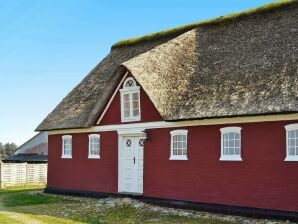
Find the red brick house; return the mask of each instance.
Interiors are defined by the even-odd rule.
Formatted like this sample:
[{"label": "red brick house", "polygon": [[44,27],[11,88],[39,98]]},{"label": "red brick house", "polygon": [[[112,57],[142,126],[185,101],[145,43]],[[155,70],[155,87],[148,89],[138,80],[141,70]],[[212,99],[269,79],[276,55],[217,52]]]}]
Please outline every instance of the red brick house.
[{"label": "red brick house", "polygon": [[297,219],[298,215],[298,82],[297,0],[284,3],[272,4],[259,9],[188,26],[131,40],[123,41],[113,45],[111,52],[68,95],[40,125],[36,130],[48,132],[48,182],[47,191],[69,193],[137,195],[144,199],[185,206],[196,206],[201,209]]}]

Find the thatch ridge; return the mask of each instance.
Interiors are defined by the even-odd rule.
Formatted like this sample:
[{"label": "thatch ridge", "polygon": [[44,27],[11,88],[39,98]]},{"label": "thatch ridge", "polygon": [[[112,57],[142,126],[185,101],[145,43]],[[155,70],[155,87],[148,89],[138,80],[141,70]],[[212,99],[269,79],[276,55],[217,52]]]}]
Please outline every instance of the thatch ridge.
[{"label": "thatch ridge", "polygon": [[240,19],[244,19],[245,17],[250,16],[257,14],[275,11],[292,5],[298,3],[298,0],[278,0],[278,1],[266,4],[262,6],[256,8],[250,9],[237,13],[233,13],[211,19],[201,21],[172,28],[148,34],[138,37],[121,40],[112,45],[112,49],[120,47],[133,45],[139,43],[146,42],[166,37],[175,37],[180,35],[195,28],[206,26],[224,24],[236,20]]}]

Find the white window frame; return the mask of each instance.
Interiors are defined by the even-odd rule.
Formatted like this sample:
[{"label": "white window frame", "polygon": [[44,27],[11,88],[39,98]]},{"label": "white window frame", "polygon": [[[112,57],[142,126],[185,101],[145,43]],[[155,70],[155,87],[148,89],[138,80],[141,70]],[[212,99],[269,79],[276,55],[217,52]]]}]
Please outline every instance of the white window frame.
[{"label": "white window frame", "polygon": [[[72,157],[72,136],[70,135],[63,135],[62,138],[62,154],[61,158],[66,159],[71,159]],[[64,154],[65,149],[64,146],[65,146],[64,141],[66,140],[70,140],[71,144],[70,155]]]},{"label": "white window frame", "polygon": [[[220,129],[221,135],[221,154],[220,161],[242,161],[241,152],[242,151],[241,148],[242,148],[241,145],[242,140],[241,139],[241,127],[225,127]],[[240,142],[239,155],[224,155],[224,134],[231,133],[229,132],[234,132],[239,134],[240,136]]]},{"label": "white window frame", "polygon": [[[135,80],[131,77],[130,77],[125,80],[125,81],[121,90],[120,88],[121,98],[121,121],[124,122],[140,121],[141,119],[141,114],[140,95],[140,87],[138,86],[137,85]],[[129,94],[130,100],[130,116],[128,117],[124,117],[124,101],[123,103],[124,98],[124,94]],[[139,110],[139,115],[137,116],[133,116],[133,108],[132,97],[134,93],[138,93],[138,97],[139,105],[138,104]],[[134,85],[130,87],[126,87],[126,83],[131,80],[132,80],[134,84]]]},{"label": "white window frame", "polygon": [[288,133],[289,131],[298,130],[298,123],[294,123],[296,124],[290,124],[285,126],[286,134],[286,157],[284,161],[298,161],[298,155],[289,155],[288,142],[288,136],[289,138]]},{"label": "white window frame", "polygon": [[[171,143],[171,149],[170,156],[169,160],[188,160],[187,153],[188,155],[188,130],[180,129],[178,130],[174,130],[170,132],[171,138],[170,145]],[[186,137],[186,155],[174,155],[173,140],[175,135],[185,135]]]},{"label": "white window frame", "polygon": [[[89,142],[88,145],[88,159],[100,159],[100,135],[98,134],[92,134],[88,135]],[[99,142],[98,151],[99,151],[98,155],[92,155],[91,152],[91,139],[95,139],[93,138],[97,138]]]}]

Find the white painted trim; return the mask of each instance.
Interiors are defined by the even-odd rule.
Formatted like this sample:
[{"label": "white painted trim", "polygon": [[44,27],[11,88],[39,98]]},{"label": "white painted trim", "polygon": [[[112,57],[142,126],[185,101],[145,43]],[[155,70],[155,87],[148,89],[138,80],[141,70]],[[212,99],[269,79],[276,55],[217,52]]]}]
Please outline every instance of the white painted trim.
[{"label": "white painted trim", "polygon": [[124,129],[116,131],[118,132],[118,135],[125,136],[143,136],[147,135],[145,133],[145,129],[144,129],[138,128],[140,129]]},{"label": "white painted trim", "polygon": [[174,130],[170,132],[171,136],[178,135],[187,135],[188,131],[189,130],[181,129],[177,129],[179,130]]},{"label": "white painted trim", "polygon": [[171,155],[169,159],[170,160],[188,160],[187,156],[185,155]]},{"label": "white painted trim", "polygon": [[[119,91],[122,91],[127,90],[125,91],[135,90],[139,89],[139,86],[137,86],[135,79],[131,77],[129,77],[124,81],[123,85],[123,89]],[[130,87],[126,87],[126,83],[129,81],[133,81],[134,85]]]},{"label": "white painted trim", "polygon": [[294,120],[298,120],[298,113],[294,113],[296,114],[276,115],[253,116],[243,117],[228,118],[208,119],[198,120],[169,122],[163,121],[151,122],[137,123],[121,124],[113,125],[93,126],[89,128],[68,129],[48,131],[48,135],[80,133],[97,132],[117,131],[119,130],[140,128],[141,129],[149,129],[170,128],[189,127],[194,126],[211,125],[215,125],[226,124],[224,125],[239,123],[254,123],[258,122],[279,121]]},{"label": "white painted trim", "polygon": [[240,127],[224,127],[226,128],[221,128],[220,130],[222,134],[228,133],[231,132],[241,133],[241,129],[243,128]]},{"label": "white painted trim", "polygon": [[242,159],[240,155],[221,155],[220,160],[221,161],[242,161]]},{"label": "white painted trim", "polygon": [[[221,135],[221,156],[219,160],[222,161],[242,161],[241,155],[242,149],[242,142],[241,129],[243,128],[239,127],[225,127],[220,129]],[[223,135],[231,132],[238,133],[240,136],[240,145],[239,150],[240,154],[238,155],[224,155],[224,140]]]},{"label": "white painted trim", "polygon": [[88,135],[89,139],[92,138],[100,138],[100,135],[98,134],[90,134]]},{"label": "white painted trim", "polygon": [[284,161],[298,161],[298,156],[287,156]]},{"label": "white painted trim", "polygon": [[103,118],[111,104],[115,97],[118,92],[118,91],[121,86],[121,85],[126,78],[128,74],[128,73],[127,71],[119,83],[116,89],[112,95],[109,101],[108,100],[108,104],[105,107],[98,120],[96,124],[99,124]]},{"label": "white painted trim", "polygon": [[123,146],[123,136],[119,134],[118,135],[118,175],[117,179],[118,183],[118,192],[122,192],[124,188],[123,185],[122,179],[123,173],[123,164],[122,160],[123,156],[122,150],[121,150]]},{"label": "white painted trim", "polygon": [[[88,159],[100,159],[100,135],[98,134],[89,134],[88,137],[89,140],[88,145]],[[92,155],[90,154],[91,150],[91,139],[94,139],[95,138],[99,140],[99,149],[98,147],[99,154],[97,155]]]},{"label": "white painted trim", "polygon": [[286,132],[286,157],[284,161],[298,161],[298,155],[289,155],[288,152],[289,154],[288,145],[288,133],[289,131],[298,130],[298,123],[293,123],[295,124],[290,124],[285,126]]},{"label": "white painted trim", "polygon": [[61,158],[64,159],[72,159],[72,156],[68,155],[62,155]]},{"label": "white painted trim", "polygon": [[98,155],[88,155],[88,159],[100,159],[100,156]]},{"label": "white painted trim", "polygon": [[[187,133],[188,135],[188,130],[184,129],[177,129],[179,130],[174,130],[170,132],[171,137],[170,144],[171,144],[170,149],[170,156],[169,160],[188,160],[187,156],[188,150],[188,137]],[[174,155],[173,152],[173,137],[177,135],[185,135],[186,137],[186,155]]]},{"label": "white painted trim", "polygon": [[285,129],[288,131],[294,130],[298,129],[298,123],[293,123],[295,124],[290,124],[285,126]]}]

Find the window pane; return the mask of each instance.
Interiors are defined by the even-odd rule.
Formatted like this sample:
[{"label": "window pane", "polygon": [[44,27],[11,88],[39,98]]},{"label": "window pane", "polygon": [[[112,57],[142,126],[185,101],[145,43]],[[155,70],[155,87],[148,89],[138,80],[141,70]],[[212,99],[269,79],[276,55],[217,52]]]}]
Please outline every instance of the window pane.
[{"label": "window pane", "polygon": [[69,138],[65,138],[67,139],[63,139],[63,155],[67,155],[71,156],[71,154],[72,144],[71,146],[72,140]]},{"label": "window pane", "polygon": [[235,147],[235,140],[234,139],[230,139],[229,142],[229,147]]},{"label": "window pane", "polygon": [[186,149],[186,141],[181,142],[183,143],[182,146],[183,149]]},{"label": "window pane", "polygon": [[124,102],[124,110],[130,110],[130,102],[128,101],[129,102]]},{"label": "window pane", "polygon": [[240,137],[241,139],[240,133],[234,132],[230,132],[228,133],[224,133],[222,137],[223,137],[223,143],[222,147],[223,147],[222,151],[223,155],[240,155],[240,151],[241,145],[240,147],[241,142]]},{"label": "window pane", "polygon": [[130,115],[130,110],[128,109],[129,110],[124,110],[124,117],[129,117]]},{"label": "window pane", "polygon": [[178,140],[178,136],[176,135],[174,136],[173,137],[173,142],[177,142]]},{"label": "window pane", "polygon": [[240,138],[240,134],[239,133],[235,133],[235,139],[239,140]]},{"label": "window pane", "polygon": [[233,132],[229,132],[229,137],[230,141],[231,139],[235,139],[235,133]]},{"label": "window pane", "polygon": [[183,148],[183,143],[180,141],[178,141],[178,148],[181,149]]},{"label": "window pane", "polygon": [[[223,144],[224,148],[227,148],[228,146],[228,138],[225,139],[224,137]],[[226,134],[226,136],[227,136],[227,135]]]},{"label": "window pane", "polygon": [[288,141],[287,139],[288,148],[287,152],[289,156],[294,156],[298,155],[298,130],[290,130],[292,131],[288,131]]},{"label": "window pane", "polygon": [[288,132],[288,137],[291,138],[295,138],[295,130],[291,131]]},{"label": "window pane", "polygon": [[228,151],[229,153],[229,155],[234,155],[234,148],[230,147]]},{"label": "window pane", "polygon": [[64,139],[63,142],[63,154],[66,155],[71,155],[71,139]]},{"label": "window pane", "polygon": [[240,147],[240,140],[235,140],[235,147]]},{"label": "window pane", "polygon": [[139,93],[137,92],[135,93],[133,93],[132,96],[133,101],[139,101]]},{"label": "window pane", "polygon": [[139,101],[133,101],[133,109],[139,109]]},{"label": "window pane", "polygon": [[133,106],[132,104],[133,108],[133,116],[135,117],[139,116],[139,111],[140,113],[139,108],[139,93],[134,93],[132,94]]},{"label": "window pane", "polygon": [[90,137],[89,150],[89,155],[99,155],[99,137],[92,137],[91,139]]},{"label": "window pane", "polygon": [[185,135],[174,135],[172,138],[173,155],[185,155],[187,154],[186,141],[187,136]]},{"label": "window pane", "polygon": [[177,141],[173,141],[173,148],[176,149],[178,148],[178,142]]},{"label": "window pane", "polygon": [[129,102],[130,100],[130,95],[128,94],[123,94],[123,98],[124,102]]},{"label": "window pane", "polygon": [[240,148],[238,147],[236,148],[235,149],[235,155],[240,155]]},{"label": "window pane", "polygon": [[228,155],[229,154],[228,151],[228,147],[224,147],[223,152],[224,155]]},{"label": "window pane", "polygon": [[295,155],[295,147],[289,147],[288,150],[288,154],[291,155]]},{"label": "window pane", "polygon": [[175,148],[173,150],[173,155],[178,155],[178,150],[179,149]]},{"label": "window pane", "polygon": [[289,147],[295,147],[295,139],[289,139],[288,143]]},{"label": "window pane", "polygon": [[134,117],[139,116],[139,109],[134,109],[133,111],[133,115]]}]

